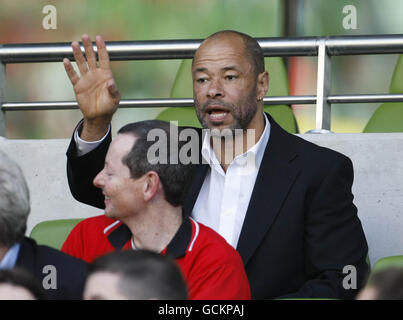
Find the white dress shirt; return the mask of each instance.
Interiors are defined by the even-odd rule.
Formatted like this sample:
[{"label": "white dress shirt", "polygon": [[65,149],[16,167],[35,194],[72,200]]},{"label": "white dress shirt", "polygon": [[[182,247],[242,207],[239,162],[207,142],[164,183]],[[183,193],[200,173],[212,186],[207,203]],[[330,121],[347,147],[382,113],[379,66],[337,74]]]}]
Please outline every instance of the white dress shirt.
[{"label": "white dress shirt", "polygon": [[265,123],[265,128],[260,138],[256,144],[244,153],[236,157],[228,167],[226,173],[219,163],[210,144],[210,138],[208,134],[205,135],[202,147],[202,155],[205,161],[210,164],[210,167],[204,181],[192,212],[192,216],[198,221],[208,226],[213,229],[226,239],[229,244],[236,248],[251,196],[256,179],[264,153],[267,144],[270,136],[270,123],[264,113]]}]

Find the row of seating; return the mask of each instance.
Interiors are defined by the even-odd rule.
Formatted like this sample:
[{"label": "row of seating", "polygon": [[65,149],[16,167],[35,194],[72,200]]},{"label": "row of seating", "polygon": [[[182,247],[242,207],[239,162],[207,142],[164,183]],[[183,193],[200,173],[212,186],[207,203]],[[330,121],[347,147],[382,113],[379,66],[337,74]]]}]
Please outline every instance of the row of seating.
[{"label": "row of seating", "polygon": [[[369,120],[363,131],[365,133],[390,132],[403,132],[403,102],[385,103],[380,105]],[[270,72],[270,81],[269,94],[272,96],[289,96],[289,91],[288,78],[287,71],[283,62],[282,58],[278,57],[265,58],[266,69]],[[193,91],[191,73],[191,60],[187,59],[182,61],[174,82],[170,95],[171,98],[188,98],[193,95]],[[167,121],[178,121],[179,126],[187,126],[200,127],[194,108],[188,107],[173,107],[163,110],[157,117],[157,119]],[[269,113],[284,129],[291,133],[299,133],[296,119],[290,106],[286,105],[271,105],[264,107],[265,112]],[[399,57],[395,68],[390,87],[389,93],[394,94],[403,93],[403,55]]]}]

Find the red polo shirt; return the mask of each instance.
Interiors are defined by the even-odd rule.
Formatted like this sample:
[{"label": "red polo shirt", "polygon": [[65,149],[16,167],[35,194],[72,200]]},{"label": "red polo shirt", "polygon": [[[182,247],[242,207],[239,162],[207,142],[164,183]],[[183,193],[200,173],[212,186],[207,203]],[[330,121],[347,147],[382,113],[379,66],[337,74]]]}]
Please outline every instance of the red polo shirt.
[{"label": "red polo shirt", "polygon": [[[238,253],[217,232],[190,218],[185,218],[173,239],[161,253],[174,258],[178,264],[187,282],[190,299],[195,300],[243,300],[251,298],[249,284],[242,261]],[[132,235],[128,227],[119,221],[102,215],[83,220],[72,230],[62,247],[62,251],[73,256],[84,260],[90,263],[98,257],[114,250],[127,249],[132,249],[131,239]]]}]

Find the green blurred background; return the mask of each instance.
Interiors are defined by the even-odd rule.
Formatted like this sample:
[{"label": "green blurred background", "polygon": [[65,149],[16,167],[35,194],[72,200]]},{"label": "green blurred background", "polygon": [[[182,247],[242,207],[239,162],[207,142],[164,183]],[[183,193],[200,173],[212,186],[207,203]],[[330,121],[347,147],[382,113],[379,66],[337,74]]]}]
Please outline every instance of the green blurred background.
[{"label": "green blurred background", "polygon": [[[68,42],[80,39],[82,33],[88,33],[93,39],[97,33],[103,35],[106,41],[178,39],[201,39],[221,29],[232,29],[247,33],[255,37],[270,37],[290,35],[284,26],[285,6],[286,2],[282,0],[70,0],[47,1],[43,0],[0,0],[0,44],[11,43]],[[375,34],[393,34],[402,33],[403,23],[401,16],[403,1],[397,0],[296,0],[298,12],[293,21],[295,29],[291,35],[300,36]],[[7,102],[21,101],[74,100],[73,90],[61,63],[7,64]],[[332,94],[377,93],[387,93],[398,55],[364,55],[332,58]],[[155,61],[134,61],[112,62],[113,71],[123,99],[140,98],[168,98],[181,60],[159,60]],[[75,125],[82,116],[78,110],[66,111],[32,111],[6,112],[7,138],[69,138]],[[361,132],[370,117],[379,104],[347,104],[332,106],[332,132]],[[316,57],[300,57],[285,61],[290,66],[289,73],[290,92],[294,95],[314,95],[316,90]],[[118,111],[113,124],[115,130],[127,122],[153,118],[163,109],[122,109]],[[301,132],[315,128],[314,105],[294,105],[293,109]],[[42,8],[49,3],[57,8],[57,30],[45,30],[42,26],[42,21],[46,14],[42,14]],[[342,9],[347,5],[354,5],[357,10],[357,29],[344,30],[342,21],[346,15]]]}]

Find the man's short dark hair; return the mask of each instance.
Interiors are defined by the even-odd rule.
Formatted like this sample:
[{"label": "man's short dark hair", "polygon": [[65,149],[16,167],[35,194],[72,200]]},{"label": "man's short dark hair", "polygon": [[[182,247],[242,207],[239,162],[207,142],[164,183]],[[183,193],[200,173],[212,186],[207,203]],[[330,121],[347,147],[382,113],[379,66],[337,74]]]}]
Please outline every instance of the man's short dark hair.
[{"label": "man's short dark hair", "polygon": [[7,284],[18,287],[22,287],[29,291],[35,299],[40,300],[46,300],[47,296],[44,290],[38,281],[34,276],[23,269],[17,267],[12,269],[4,269],[0,270],[0,284]]},{"label": "man's short dark hair", "polygon": [[245,52],[253,68],[254,72],[256,76],[261,73],[265,71],[264,55],[263,51],[261,47],[256,39],[244,33],[232,30],[224,30],[215,33],[209,36],[206,40],[208,39],[219,38],[220,36],[224,36],[228,34],[233,34],[239,36],[243,40],[245,48]]},{"label": "man's short dark hair", "polygon": [[[131,134],[137,138],[137,140],[128,154],[123,158],[123,162],[130,170],[131,177],[135,179],[139,178],[149,171],[155,171],[158,175],[161,181],[164,191],[166,200],[173,206],[178,206],[183,205],[189,185],[191,181],[194,166],[190,164],[182,164],[179,158],[179,151],[186,142],[177,140],[178,144],[178,148],[171,148],[170,134],[170,128],[174,125],[164,121],[156,120],[148,120],[128,124],[122,127],[117,134]],[[159,129],[165,132],[167,138],[166,155],[168,160],[168,164],[159,163],[155,164],[151,163],[147,157],[149,148],[156,142],[147,140],[148,133],[154,129]],[[178,160],[177,163],[169,163],[173,152],[175,152]]]},{"label": "man's short dark hair", "polygon": [[382,270],[376,271],[370,276],[367,286],[376,289],[376,300],[403,300],[403,267],[389,267]]},{"label": "man's short dark hair", "polygon": [[180,270],[174,260],[169,257],[153,252],[146,250],[127,250],[123,251],[116,251],[96,259],[93,263],[88,266],[87,278],[97,272],[107,272],[119,275],[118,290],[129,299],[140,300],[150,299],[173,300],[186,300],[188,296],[187,286]]}]

